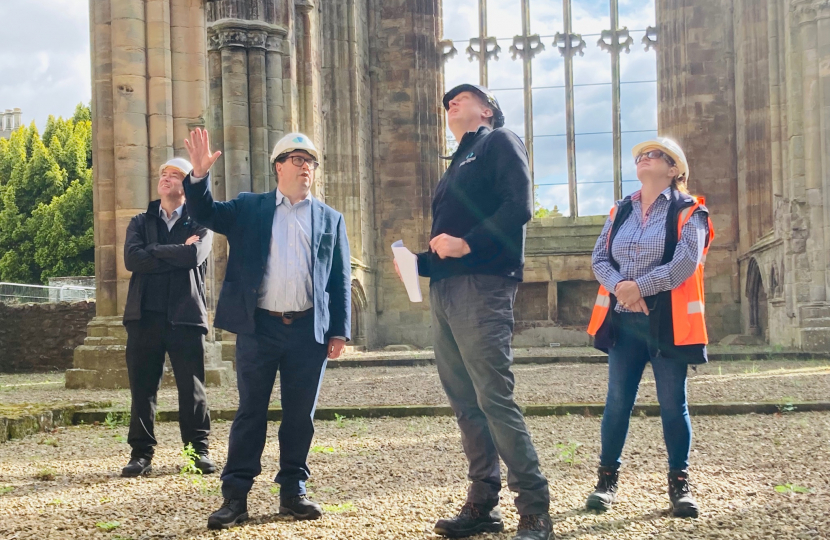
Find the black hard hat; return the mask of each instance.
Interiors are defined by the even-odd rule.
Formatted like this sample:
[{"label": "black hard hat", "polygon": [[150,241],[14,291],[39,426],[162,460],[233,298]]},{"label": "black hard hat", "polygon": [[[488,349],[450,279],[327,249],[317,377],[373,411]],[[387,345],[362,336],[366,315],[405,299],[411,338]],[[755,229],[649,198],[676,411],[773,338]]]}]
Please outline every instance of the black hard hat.
[{"label": "black hard hat", "polygon": [[481,97],[493,111],[494,115],[494,128],[499,128],[504,126],[505,120],[504,115],[495,96],[485,87],[479,85],[469,84],[461,84],[450,90],[443,96],[443,104],[446,110],[448,110],[450,101],[462,92],[471,92]]}]

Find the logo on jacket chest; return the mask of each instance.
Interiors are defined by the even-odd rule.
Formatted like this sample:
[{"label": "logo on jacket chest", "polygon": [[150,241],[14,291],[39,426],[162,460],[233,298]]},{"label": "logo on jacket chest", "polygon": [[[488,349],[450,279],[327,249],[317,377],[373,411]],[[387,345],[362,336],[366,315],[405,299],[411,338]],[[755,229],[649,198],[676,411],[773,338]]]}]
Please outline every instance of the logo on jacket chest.
[{"label": "logo on jacket chest", "polygon": [[476,160],[477,156],[472,152],[466,156],[466,157],[464,161],[459,164],[459,168]]}]

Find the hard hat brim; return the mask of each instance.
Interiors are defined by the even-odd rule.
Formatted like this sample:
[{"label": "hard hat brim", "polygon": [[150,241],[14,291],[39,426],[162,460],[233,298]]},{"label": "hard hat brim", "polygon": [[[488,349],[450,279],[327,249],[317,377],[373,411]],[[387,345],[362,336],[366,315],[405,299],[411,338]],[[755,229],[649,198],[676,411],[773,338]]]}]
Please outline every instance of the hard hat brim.
[{"label": "hard hat brim", "polygon": [[442,100],[445,110],[449,110],[449,105],[451,100],[461,93],[466,92],[471,92],[482,98],[493,111],[494,124],[494,128],[498,128],[503,127],[505,120],[504,114],[495,96],[487,89],[481,86],[472,84],[461,84],[446,92]]},{"label": "hard hat brim", "polygon": [[632,150],[632,156],[636,158],[640,154],[649,149],[658,149],[662,151],[673,159],[677,167],[682,170],[685,166],[686,171],[682,171],[688,179],[688,165],[684,156],[679,155],[675,150],[656,140],[649,140],[635,145]]}]

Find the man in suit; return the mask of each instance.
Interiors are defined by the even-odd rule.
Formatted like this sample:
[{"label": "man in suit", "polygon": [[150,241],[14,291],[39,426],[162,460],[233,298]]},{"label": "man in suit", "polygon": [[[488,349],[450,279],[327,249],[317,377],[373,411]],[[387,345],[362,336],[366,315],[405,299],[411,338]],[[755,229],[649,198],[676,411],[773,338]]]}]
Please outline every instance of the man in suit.
[{"label": "man in suit", "polygon": [[185,195],[182,182],[193,167],[183,158],[174,158],[160,166],[158,188],[160,199],[150,202],[147,211],[132,218],[127,229],[124,250],[125,269],[132,272],[123,319],[127,334],[126,358],[132,400],[128,442],[132,448],[130,461],[122,470],[122,477],[133,477],[149,474],[156,444],[154,429],[158,390],[162,381],[165,353],[169,355],[178,389],[180,434],[184,445],[191,444],[196,453],[195,466],[204,474],[215,473],[215,466],[208,454],[208,438],[210,431],[210,420],[205,388],[204,337],[208,330],[204,280],[207,258],[212,246],[212,233],[189,218],[185,205]]},{"label": "man in suit", "polygon": [[209,529],[229,528],[247,519],[247,495],[261,470],[261,456],[265,445],[268,407],[278,369],[280,373],[282,420],[279,430],[280,469],[274,481],[280,484],[280,513],[299,519],[317,519],[323,514],[320,506],[307,497],[305,483],[311,474],[306,462],[314,431],[313,417],[327,359],[339,357],[350,337],[351,291],[350,253],[343,216],[312,196],[310,192],[320,155],[309,137],[293,132],[276,143],[271,159],[279,187],[265,194],[243,193],[233,200],[218,203],[211,196],[209,170],[221,153],[210,151],[208,132],[197,128],[185,142],[194,170],[184,181],[188,210],[201,225],[226,236],[231,248],[216,313],[214,326],[237,334],[236,361],[239,407],[231,429],[227,461],[221,477],[224,504],[208,518]]}]

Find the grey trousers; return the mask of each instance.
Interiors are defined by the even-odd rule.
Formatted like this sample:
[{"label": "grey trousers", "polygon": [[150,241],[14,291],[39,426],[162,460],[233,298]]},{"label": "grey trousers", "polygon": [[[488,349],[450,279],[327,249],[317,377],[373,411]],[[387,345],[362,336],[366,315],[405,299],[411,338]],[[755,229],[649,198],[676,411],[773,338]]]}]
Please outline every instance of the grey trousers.
[{"label": "grey trousers", "polygon": [[514,377],[510,368],[512,363],[513,306],[518,282],[509,278],[478,274],[447,278],[431,285],[430,290],[435,356],[440,379],[460,428],[463,448],[469,463],[468,477],[472,483],[468,489],[467,501],[492,507],[498,503],[501,484],[499,456],[507,467],[508,488],[517,493],[515,504],[520,515],[548,513],[550,498],[547,479],[541,473],[538,457],[520,409],[513,399]]}]

